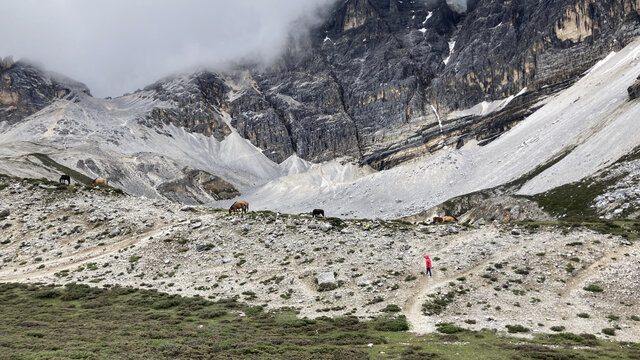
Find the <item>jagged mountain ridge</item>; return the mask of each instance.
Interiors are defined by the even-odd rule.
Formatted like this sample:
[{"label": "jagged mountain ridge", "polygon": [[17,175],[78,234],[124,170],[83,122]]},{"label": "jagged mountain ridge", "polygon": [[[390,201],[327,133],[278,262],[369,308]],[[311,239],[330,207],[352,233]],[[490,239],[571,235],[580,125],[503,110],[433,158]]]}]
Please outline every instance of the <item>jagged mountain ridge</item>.
[{"label": "jagged mountain ridge", "polygon": [[[372,173],[372,169],[354,170],[347,164],[355,160],[379,168],[389,168],[449,145],[457,148],[478,140],[483,146],[536,111],[554,95],[572,85],[592,63],[610,49],[623,46],[637,31],[638,4],[628,2],[553,1],[533,3],[479,1],[470,5],[466,14],[455,13],[443,2],[436,3],[353,0],[339,3],[327,22],[312,32],[310,45],[292,47],[279,62],[268,68],[245,66],[222,74],[203,71],[165,78],[137,92],[113,99],[94,99],[84,86],[68,81],[58,81],[66,90],[35,107],[19,109],[32,115],[15,122],[0,121],[2,143],[24,141],[52,146],[55,159],[90,176],[110,175],[115,184],[134,194],[156,196],[189,176],[190,169],[200,169],[229,182],[244,193],[281,176],[307,171],[311,166],[302,159],[318,161],[346,156],[349,161],[315,168],[332,173],[318,184],[347,183]],[[11,90],[6,79],[18,73],[36,80],[24,83],[19,104],[26,104],[49,75],[19,62],[2,65],[0,91]],[[535,43],[537,58],[524,67],[529,77],[516,76],[522,54],[508,46],[489,47],[504,38],[523,48]],[[499,68],[514,70],[514,77],[500,80],[501,88],[492,76],[477,76],[487,67],[493,72],[499,56],[510,60]],[[416,200],[395,215],[404,215],[421,210]],[[527,12],[525,19],[504,25],[497,21],[523,16]],[[445,191],[432,199],[446,200]],[[339,208],[343,213],[355,215],[351,209]],[[534,33],[527,39],[520,28]],[[17,110],[3,105],[0,111]],[[460,76],[475,69],[474,76]],[[556,15],[551,9],[566,9]],[[19,145],[25,152],[33,147]]]},{"label": "jagged mountain ridge", "polygon": [[4,122],[9,125],[16,124],[28,116],[44,108],[59,99],[72,99],[78,92],[91,95],[89,89],[83,84],[58,74],[44,71],[36,66],[24,61],[14,62],[11,57],[0,58],[0,123]]},{"label": "jagged mountain ridge", "polygon": [[[173,101],[173,107],[153,109],[140,120],[151,126],[162,123],[174,125],[221,140],[232,132],[230,125],[275,162],[282,162],[294,153],[306,160],[323,161],[342,156],[350,156],[379,168],[392,167],[415,156],[442,147],[441,136],[451,145],[472,138],[493,138],[523,118],[519,113],[497,122],[491,119],[478,128],[479,118],[456,119],[447,116],[455,111],[469,108],[478,103],[514,96],[526,88],[530,104],[547,95],[550,87],[563,88],[610,51],[622,47],[638,34],[639,4],[635,1],[560,0],[524,2],[486,0],[469,3],[466,14],[455,13],[444,1],[351,0],[337,3],[327,21],[312,31],[309,44],[294,43],[280,61],[270,67],[246,67],[242,70],[221,74],[204,71],[191,75],[187,82],[176,87],[175,78],[162,80],[146,88],[158,100]],[[21,114],[40,109],[46,102],[29,100],[42,105],[25,109]],[[434,109],[440,112],[444,134],[440,130]],[[223,112],[230,114],[230,121],[225,121]],[[16,123],[17,115],[10,120]]]},{"label": "jagged mountain ridge", "polygon": [[[445,3],[403,2],[384,0],[353,0],[339,3],[327,22],[313,32],[309,48],[293,47],[278,64],[265,70],[250,69],[246,75],[249,82],[241,95],[229,99],[225,106],[240,134],[262,149],[273,161],[280,162],[295,152],[302,158],[313,161],[322,161],[345,155],[355,157],[378,168],[388,168],[425,151],[437,149],[442,135],[434,108],[444,121],[444,135],[448,143],[457,143],[460,138],[493,137],[514,125],[522,116],[504,120],[497,126],[490,121],[476,132],[468,132],[480,119],[461,120],[447,117],[451,112],[471,107],[480,102],[507,98],[527,89],[530,105],[551,91],[566,88],[594,63],[612,50],[621,48],[638,34],[638,4],[631,2],[558,1],[532,2],[477,1],[465,15],[456,14]],[[415,149],[405,156],[408,149]]]}]

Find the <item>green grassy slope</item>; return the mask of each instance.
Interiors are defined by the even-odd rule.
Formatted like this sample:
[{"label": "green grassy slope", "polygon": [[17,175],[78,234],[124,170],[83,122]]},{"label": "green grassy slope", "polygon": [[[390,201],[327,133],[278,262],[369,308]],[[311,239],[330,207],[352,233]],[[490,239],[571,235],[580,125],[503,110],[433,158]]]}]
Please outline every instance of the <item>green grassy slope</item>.
[{"label": "green grassy slope", "polygon": [[640,345],[596,340],[592,337],[567,334],[540,336],[532,340],[499,336],[490,331],[472,332],[453,326],[439,326],[444,333],[418,337],[405,331],[407,325],[403,317],[392,315],[365,322],[353,317],[298,319],[292,309],[267,312],[261,307],[248,306],[233,299],[213,302],[198,297],[188,298],[151,291],[123,288],[101,289],[72,284],[62,287],[21,284],[0,284],[0,307],[2,314],[0,325],[0,357],[8,359],[161,359],[169,358],[216,359],[447,359],[603,359],[640,357]]}]

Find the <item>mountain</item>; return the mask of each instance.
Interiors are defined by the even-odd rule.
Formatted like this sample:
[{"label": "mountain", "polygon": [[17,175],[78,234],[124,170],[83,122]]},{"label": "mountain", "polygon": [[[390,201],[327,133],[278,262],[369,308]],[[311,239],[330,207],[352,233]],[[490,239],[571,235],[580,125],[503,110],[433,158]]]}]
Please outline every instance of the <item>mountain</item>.
[{"label": "mountain", "polygon": [[0,58],[0,112],[0,122],[10,125],[15,124],[32,114],[50,105],[59,99],[72,100],[76,93],[83,93],[90,96],[89,90],[84,84],[77,82],[55,73],[42,71],[38,66],[25,62],[14,62],[10,56],[4,59]]},{"label": "mountain", "polygon": [[[141,90],[112,99],[94,99],[86,86],[21,61],[2,60],[0,75],[0,172],[23,176],[53,176],[66,167],[91,177],[103,176],[130,193],[152,197],[162,196],[188,203],[209,203],[241,193],[259,207],[298,212],[321,205],[335,214],[389,218],[414,214],[458,196],[517,180],[541,166],[546,168],[513,192],[531,195],[586,177],[610,165],[639,145],[633,120],[638,114],[637,101],[627,98],[640,70],[636,63],[640,30],[640,5],[635,1],[553,0],[545,1],[468,1],[466,7],[443,1],[352,0],[336,2],[325,22],[313,28],[307,37],[292,37],[290,47],[277,62],[268,66],[245,64],[221,74],[205,70],[167,77]],[[46,154],[48,162],[32,154]]]},{"label": "mountain", "polygon": [[[351,0],[337,3],[328,21],[311,33],[309,43],[294,43],[279,62],[266,70],[250,69],[237,84],[239,88],[230,97],[228,89],[218,86],[201,88],[215,96],[213,103],[222,104],[232,118],[232,125],[271,159],[279,163],[294,153],[309,161],[325,161],[341,156],[351,156],[378,169],[392,167],[420,153],[441,147],[441,136],[449,145],[474,139],[492,139],[529,114],[524,108],[530,108],[543,97],[571,85],[590,67],[613,50],[618,50],[640,34],[637,3],[629,1],[479,1],[468,8],[466,14],[456,14],[444,1],[436,2],[381,0]],[[524,94],[499,118],[459,117],[455,111],[471,108],[480,103],[506,99]],[[438,116],[443,120],[442,131],[438,123]]]}]

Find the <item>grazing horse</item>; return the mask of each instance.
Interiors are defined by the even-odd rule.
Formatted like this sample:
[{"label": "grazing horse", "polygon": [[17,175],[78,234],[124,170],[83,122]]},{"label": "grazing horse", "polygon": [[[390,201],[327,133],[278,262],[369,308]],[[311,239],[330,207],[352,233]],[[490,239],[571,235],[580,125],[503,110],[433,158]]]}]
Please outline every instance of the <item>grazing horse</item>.
[{"label": "grazing horse", "polygon": [[312,217],[320,217],[320,216],[324,218],[325,217],[324,210],[322,209],[314,209],[312,212]]},{"label": "grazing horse", "polygon": [[66,180],[70,186],[71,182],[71,179],[69,175],[64,174],[60,176],[59,183],[64,183]]},{"label": "grazing horse", "polygon": [[453,216],[445,216],[441,219],[443,219],[443,223],[452,222],[458,222],[458,219]]},{"label": "grazing horse", "polygon": [[444,221],[445,220],[441,217],[433,217],[433,223],[443,223]]},{"label": "grazing horse", "polygon": [[247,201],[235,201],[229,209],[229,214],[231,214],[233,212],[241,211],[242,213],[246,213],[248,210],[249,205]]},{"label": "grazing horse", "polygon": [[108,182],[107,179],[98,177],[99,178],[94,179],[91,185],[92,187],[99,186],[108,186]]}]

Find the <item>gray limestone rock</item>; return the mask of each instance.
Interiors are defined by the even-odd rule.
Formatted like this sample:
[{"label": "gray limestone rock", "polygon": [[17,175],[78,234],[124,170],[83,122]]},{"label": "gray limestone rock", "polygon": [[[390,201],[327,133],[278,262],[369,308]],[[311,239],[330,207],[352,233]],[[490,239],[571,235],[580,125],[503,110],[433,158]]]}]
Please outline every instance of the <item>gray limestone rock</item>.
[{"label": "gray limestone rock", "polygon": [[640,80],[637,80],[633,85],[628,88],[629,99],[632,100],[634,100],[640,97]]},{"label": "gray limestone rock", "polygon": [[337,284],[334,273],[332,272],[323,272],[318,274],[316,280],[317,280],[318,288],[320,291],[327,290],[331,290],[337,288]]}]

